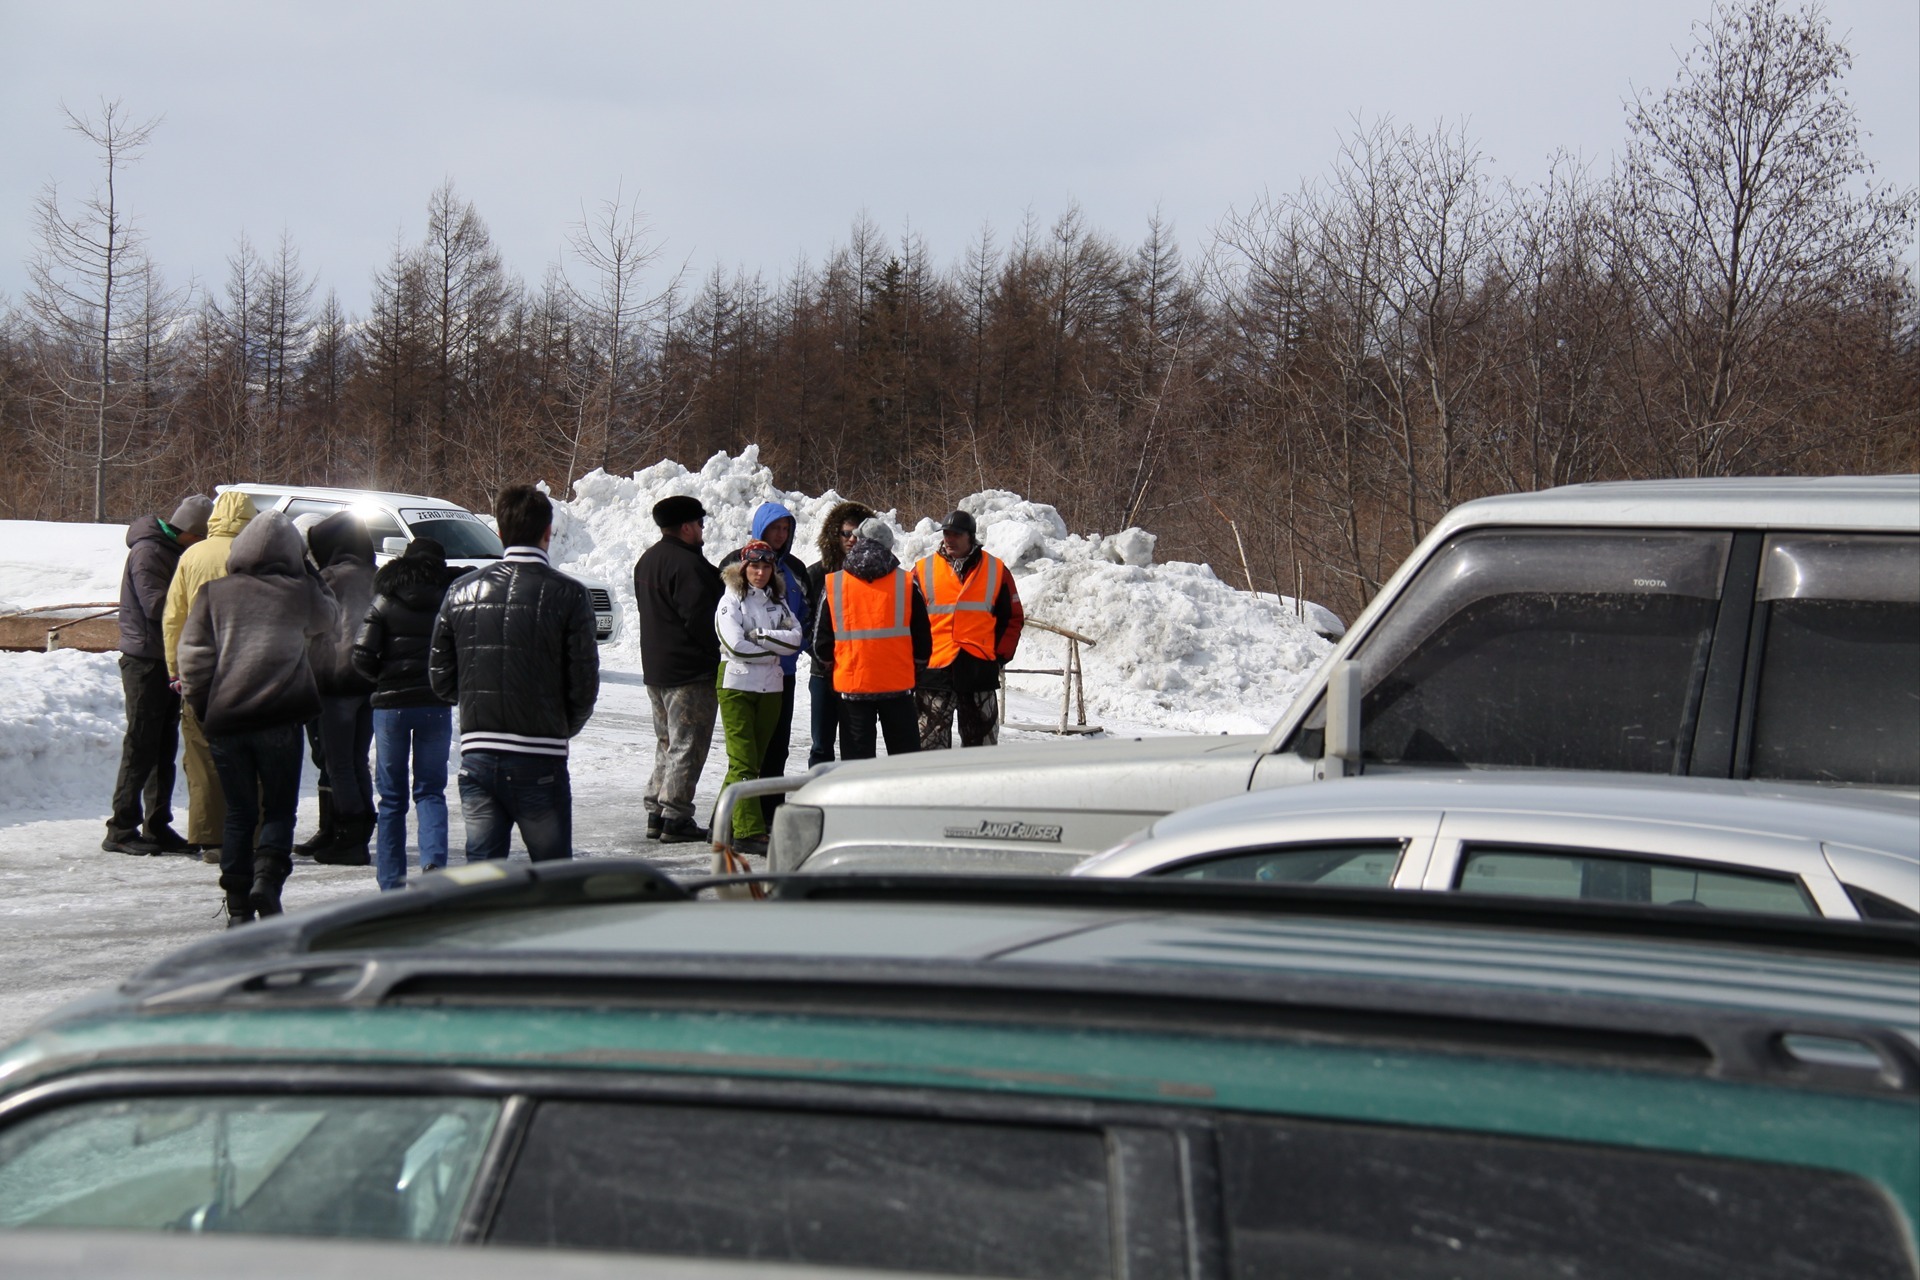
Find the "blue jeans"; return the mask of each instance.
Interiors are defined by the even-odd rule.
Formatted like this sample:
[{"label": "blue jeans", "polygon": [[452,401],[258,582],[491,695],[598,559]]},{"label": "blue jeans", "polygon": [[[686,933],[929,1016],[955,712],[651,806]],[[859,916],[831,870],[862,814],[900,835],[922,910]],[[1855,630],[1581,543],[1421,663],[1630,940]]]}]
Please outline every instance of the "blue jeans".
[{"label": "blue jeans", "polygon": [[294,725],[209,738],[208,743],[226,801],[220,882],[223,889],[244,893],[252,886],[256,825],[258,829],[258,848],[290,855],[302,764],[302,725]]},{"label": "blue jeans", "polygon": [[566,757],[514,752],[464,751],[458,779],[466,830],[466,858],[468,862],[507,858],[510,833],[516,826],[533,861],[571,858],[571,791]]},{"label": "blue jeans", "polygon": [[452,728],[452,710],[448,705],[373,709],[372,719],[377,759],[375,780],[378,793],[376,879],[381,889],[399,889],[407,883],[407,815],[409,791],[417,813],[421,870],[445,866],[448,858],[448,813],[445,795]]},{"label": "blue jeans", "polygon": [[809,679],[812,733],[812,743],[808,759],[808,768],[835,759],[835,737],[839,724],[841,703],[839,694],[832,689],[831,669],[822,670],[815,664]]}]

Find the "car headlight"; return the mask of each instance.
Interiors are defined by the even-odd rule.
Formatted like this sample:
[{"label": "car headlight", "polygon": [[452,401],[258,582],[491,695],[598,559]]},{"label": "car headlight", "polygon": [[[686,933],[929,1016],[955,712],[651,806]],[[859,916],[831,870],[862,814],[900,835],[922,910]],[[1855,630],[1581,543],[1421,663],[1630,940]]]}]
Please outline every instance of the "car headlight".
[{"label": "car headlight", "polygon": [[824,812],[820,807],[786,803],[776,808],[769,840],[769,870],[775,872],[794,871],[818,848],[824,834]]}]

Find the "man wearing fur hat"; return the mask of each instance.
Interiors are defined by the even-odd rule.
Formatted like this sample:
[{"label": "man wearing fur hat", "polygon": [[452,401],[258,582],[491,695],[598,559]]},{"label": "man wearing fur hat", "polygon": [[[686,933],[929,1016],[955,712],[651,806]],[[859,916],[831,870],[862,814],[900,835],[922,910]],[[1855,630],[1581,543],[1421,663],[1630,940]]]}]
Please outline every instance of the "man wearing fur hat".
[{"label": "man wearing fur hat", "polygon": [[118,615],[121,657],[119,661],[126,707],[126,732],[103,850],[138,855],[175,852],[187,847],[187,841],[172,829],[172,801],[179,736],[180,699],[169,683],[162,626],[165,603],[175,570],[186,548],[205,537],[213,501],[195,494],[181,502],[169,521],[146,515],[131,523],[126,538],[128,553],[123,572]]},{"label": "man wearing fur hat", "polygon": [[720,646],[714,625],[723,589],[720,573],[703,555],[705,510],[697,499],[679,494],[656,503],[651,514],[662,535],[637,561],[634,572],[635,598],[640,621],[643,679],[648,691],[656,737],[655,764],[644,796],[648,839],[704,842],[709,836],[695,821],[693,796],[710,747],[718,706],[716,678],[720,665]]}]

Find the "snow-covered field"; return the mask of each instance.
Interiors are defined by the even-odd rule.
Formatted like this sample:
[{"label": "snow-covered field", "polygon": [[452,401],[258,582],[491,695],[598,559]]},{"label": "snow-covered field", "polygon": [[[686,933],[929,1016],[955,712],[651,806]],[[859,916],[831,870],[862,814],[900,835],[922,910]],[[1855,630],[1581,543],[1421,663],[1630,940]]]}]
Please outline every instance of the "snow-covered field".
[{"label": "snow-covered field", "polygon": [[[0,653],[0,1041],[61,1003],[104,985],[223,924],[216,868],[177,857],[137,858],[100,851],[124,721],[116,654]],[[1115,734],[1248,732],[1266,728],[1328,647],[1295,614],[1292,602],[1235,591],[1202,565],[1151,563],[1152,537],[1136,529],[1109,536],[1070,533],[1054,509],[1000,490],[967,498],[986,545],[1012,566],[1029,616],[1096,638],[1083,653],[1089,719]],[[555,562],[611,582],[624,612],[621,638],[603,649],[601,700],[571,759],[577,848],[583,856],[646,855],[673,871],[704,871],[710,858],[703,846],[653,846],[644,840],[641,793],[653,763],[653,728],[640,672],[638,629],[631,598],[631,565],[659,537],[648,516],[653,503],[674,492],[697,496],[709,510],[708,551],[714,557],[745,540],[754,506],[773,498],[796,512],[801,555],[809,560],[820,522],[837,497],[780,491],[752,448],[737,458],[719,453],[697,472],[666,461],[626,479],[594,473],[559,510]],[[117,600],[125,527],[0,521],[0,608]],[[284,896],[291,911],[374,890],[371,870],[297,864]],[[1061,685],[1057,677],[1013,677],[1009,719],[1041,723],[1057,720]],[[1017,666],[1058,667],[1062,641],[1031,628]],[[902,561],[926,555],[939,541],[933,520],[900,528]],[[804,766],[810,718],[802,679],[789,768]],[[717,734],[698,795],[702,806],[714,799],[725,765]],[[300,835],[316,821],[312,769],[304,774]],[[450,805],[455,859],[463,841],[457,794]],[[185,779],[176,788],[176,826],[185,827]]]}]

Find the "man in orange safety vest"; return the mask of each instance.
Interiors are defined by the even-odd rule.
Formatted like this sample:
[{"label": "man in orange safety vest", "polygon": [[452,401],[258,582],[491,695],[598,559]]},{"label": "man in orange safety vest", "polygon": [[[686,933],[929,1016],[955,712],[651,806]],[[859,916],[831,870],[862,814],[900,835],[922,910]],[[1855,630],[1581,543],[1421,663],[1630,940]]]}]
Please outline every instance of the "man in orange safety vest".
[{"label": "man in orange safety vest", "polygon": [[812,650],[815,656],[832,663],[833,687],[840,696],[842,759],[874,759],[883,732],[889,756],[919,750],[914,697],[917,670],[926,664],[932,646],[927,608],[917,585],[894,556],[892,530],[877,518],[862,522],[841,570],[825,576]]},{"label": "man in orange safety vest", "polygon": [[957,710],[963,747],[997,743],[1000,670],[1015,655],[1025,619],[1013,576],[1004,563],[979,545],[974,516],[956,509],[943,521],[941,549],[920,561],[913,575],[926,601],[932,630],[932,653],[916,687],[919,738],[922,750],[952,747],[952,724]]}]

